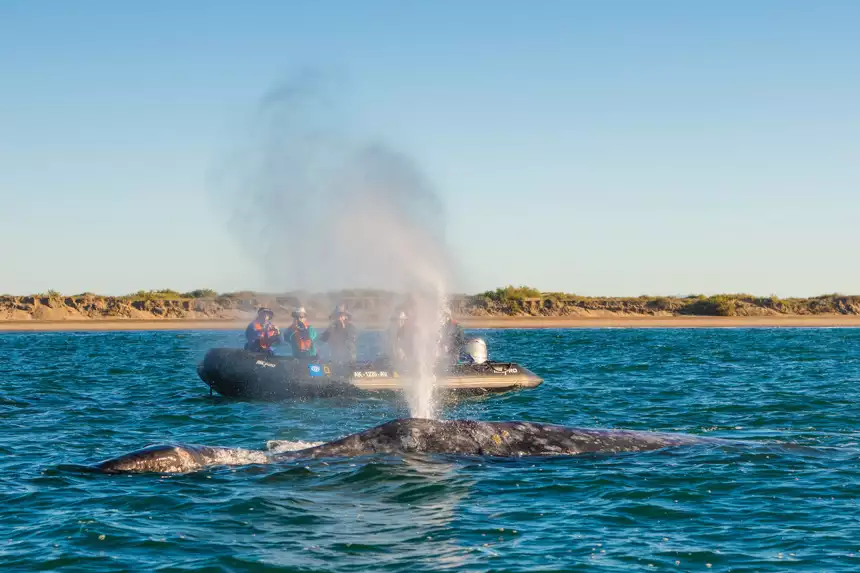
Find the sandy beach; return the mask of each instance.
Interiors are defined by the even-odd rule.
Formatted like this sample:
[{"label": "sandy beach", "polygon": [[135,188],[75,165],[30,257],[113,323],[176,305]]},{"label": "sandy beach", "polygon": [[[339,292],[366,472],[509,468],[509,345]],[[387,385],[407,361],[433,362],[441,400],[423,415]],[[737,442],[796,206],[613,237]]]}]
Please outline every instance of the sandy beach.
[{"label": "sandy beach", "polygon": [[[707,317],[695,316],[641,317],[584,317],[562,318],[527,317],[464,317],[457,320],[464,328],[477,329],[553,329],[576,328],[766,328],[783,327],[792,328],[837,327],[860,327],[860,316],[842,315],[818,315],[812,316],[790,315],[785,316],[751,317]],[[45,320],[0,321],[0,332],[104,331],[205,330],[242,330],[247,325],[247,321],[184,319],[153,319],[145,320],[123,319],[49,321]],[[373,329],[384,328],[381,324],[362,325],[359,321],[358,326]],[[325,323],[314,323],[315,328],[323,328]]]}]

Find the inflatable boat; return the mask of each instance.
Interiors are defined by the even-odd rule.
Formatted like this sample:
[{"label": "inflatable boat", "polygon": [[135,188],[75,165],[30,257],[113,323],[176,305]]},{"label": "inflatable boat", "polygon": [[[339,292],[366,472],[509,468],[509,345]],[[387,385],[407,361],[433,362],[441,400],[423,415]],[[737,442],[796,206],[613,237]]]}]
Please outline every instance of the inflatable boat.
[{"label": "inflatable boat", "polygon": [[[217,348],[209,351],[197,369],[199,377],[214,391],[230,397],[272,400],[357,395],[367,392],[401,392],[416,382],[414,377],[393,368],[387,360],[340,365],[290,357],[251,353],[240,349]],[[515,363],[486,361],[479,364],[455,364],[446,366],[436,374],[436,391],[468,395],[476,395],[536,387],[543,382],[541,378],[521,365]]]}]

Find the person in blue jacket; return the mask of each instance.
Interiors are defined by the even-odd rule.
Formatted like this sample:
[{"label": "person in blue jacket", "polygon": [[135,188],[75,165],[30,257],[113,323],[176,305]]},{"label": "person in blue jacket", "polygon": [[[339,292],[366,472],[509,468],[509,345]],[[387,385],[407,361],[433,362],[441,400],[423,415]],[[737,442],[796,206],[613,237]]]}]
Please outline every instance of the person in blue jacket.
[{"label": "person in blue jacket", "polygon": [[284,334],[285,341],[291,346],[293,356],[300,358],[315,358],[317,355],[317,349],[315,343],[317,336],[316,330],[307,323],[307,314],[304,307],[299,307],[291,314],[294,318],[294,322]]},{"label": "person in blue jacket", "polygon": [[263,307],[258,310],[257,317],[248,326],[246,330],[246,338],[245,351],[272,354],[272,345],[280,343],[280,331],[272,322],[274,315],[273,310]]}]

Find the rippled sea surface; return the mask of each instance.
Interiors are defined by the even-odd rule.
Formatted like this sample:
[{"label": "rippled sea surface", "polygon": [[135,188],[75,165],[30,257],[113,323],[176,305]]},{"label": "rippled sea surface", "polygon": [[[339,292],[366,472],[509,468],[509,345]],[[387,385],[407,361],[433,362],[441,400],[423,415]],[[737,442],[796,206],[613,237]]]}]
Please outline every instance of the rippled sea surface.
[{"label": "rippled sea surface", "polygon": [[409,414],[404,404],[378,398],[269,403],[237,401],[210,395],[194,369],[208,347],[239,345],[239,333],[207,332],[0,334],[0,567],[11,570],[148,571],[687,571],[860,571],[860,329],[607,330],[479,331],[488,340],[492,358],[517,360],[546,378],[538,389],[445,405],[443,418],[543,421],[577,426],[682,432],[741,440],[734,446],[697,446],[644,453],[533,460],[492,460],[451,457],[384,457],[218,468],[187,475],[105,475],[82,472],[68,466],[94,462],[154,443],[177,442],[264,449],[268,440],[325,441]]}]

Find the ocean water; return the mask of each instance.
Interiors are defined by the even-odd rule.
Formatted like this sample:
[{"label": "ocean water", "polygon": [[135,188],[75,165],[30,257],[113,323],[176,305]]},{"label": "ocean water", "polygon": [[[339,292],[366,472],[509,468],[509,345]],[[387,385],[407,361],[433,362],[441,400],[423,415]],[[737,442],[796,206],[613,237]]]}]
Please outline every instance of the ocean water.
[{"label": "ocean water", "polygon": [[154,443],[177,442],[264,449],[269,441],[310,442],[329,440],[408,414],[404,404],[377,398],[270,403],[237,401],[210,395],[194,369],[207,347],[239,345],[240,333],[210,332],[0,334],[0,569],[26,571],[734,571],[860,571],[860,434],[858,428],[860,377],[860,330],[849,329],[611,330],[478,331],[489,342],[491,358],[517,360],[546,378],[538,389],[446,404],[441,417],[540,421],[591,427],[684,432],[739,440],[731,446],[696,446],[643,453],[534,460],[493,460],[447,456],[366,458],[218,468],[186,475],[103,475],[78,471],[74,465],[91,463]]}]

